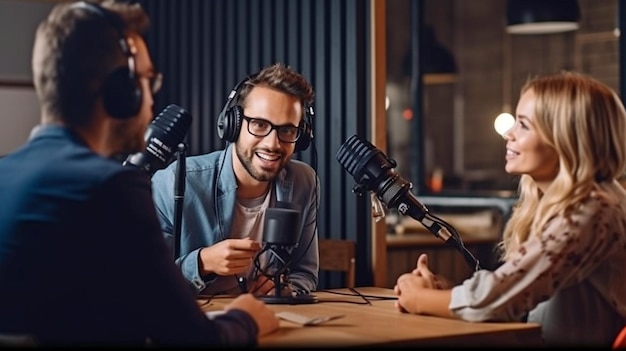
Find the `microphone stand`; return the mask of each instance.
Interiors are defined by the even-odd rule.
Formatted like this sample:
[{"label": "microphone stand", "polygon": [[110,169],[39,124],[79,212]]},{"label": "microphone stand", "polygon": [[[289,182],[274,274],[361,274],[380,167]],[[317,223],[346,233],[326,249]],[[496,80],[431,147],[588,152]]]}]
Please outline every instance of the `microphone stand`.
[{"label": "microphone stand", "polygon": [[[300,293],[293,295],[282,295],[283,283],[280,278],[287,273],[292,262],[291,255],[288,251],[286,246],[275,244],[266,244],[263,251],[268,250],[270,251],[280,266],[273,274],[274,290],[274,295],[261,295],[256,297],[267,304],[288,304],[292,305],[301,304],[311,304],[319,302],[317,296],[307,293]],[[255,265],[260,266],[257,261]],[[258,256],[254,259],[258,261]]]},{"label": "microphone stand", "polygon": [[186,176],[186,149],[187,147],[185,143],[179,143],[177,155],[178,157],[178,162],[175,175],[174,192],[175,211],[174,218],[174,229],[173,238],[174,242],[173,249],[173,256],[175,261],[179,257],[180,253],[181,230],[182,224],[182,215]]}]

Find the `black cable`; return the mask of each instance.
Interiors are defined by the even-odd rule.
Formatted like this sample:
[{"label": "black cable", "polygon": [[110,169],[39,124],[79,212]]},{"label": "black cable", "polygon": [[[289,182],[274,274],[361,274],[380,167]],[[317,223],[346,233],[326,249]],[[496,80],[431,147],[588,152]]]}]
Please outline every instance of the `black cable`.
[{"label": "black cable", "polygon": [[[335,291],[329,290],[318,290],[318,292],[324,292],[337,295],[356,297],[360,297],[363,301],[340,300],[324,299],[319,299],[318,303],[344,303],[364,305],[372,305],[371,301],[397,300],[397,297],[393,296],[383,296],[363,294],[354,288],[348,288],[350,292]],[[199,299],[206,299],[208,300],[201,305],[206,305],[215,299],[234,298],[238,295],[214,295],[216,294],[206,295],[200,294],[196,296]]]},{"label": "black cable", "polygon": [[350,291],[359,296],[369,305],[372,305],[369,299],[365,297],[365,296],[355,289],[351,287],[347,289],[351,290]]},{"label": "black cable", "polygon": [[221,237],[220,239],[222,240],[226,238],[224,233],[223,226],[221,219],[219,204],[217,200],[218,196],[217,191],[219,181],[226,158],[227,150],[229,146],[229,142],[226,142],[225,147],[222,152],[220,165],[214,181],[214,193],[213,197],[214,207],[218,224],[220,231]]},{"label": "black cable", "polygon": [[319,301],[320,303],[324,302],[343,303],[361,304],[372,305],[371,301],[390,300],[397,300],[397,297],[393,296],[385,296],[369,295],[360,293],[357,289],[353,288],[348,288],[351,292],[346,292],[327,290],[317,290],[320,292],[324,292],[338,295],[358,297],[362,298],[365,302],[360,302],[345,300],[332,300],[320,299]]},{"label": "black cable", "polygon": [[479,261],[467,248],[464,243],[460,235],[455,228],[444,220],[437,216],[429,212],[425,214],[425,218],[429,219],[437,223],[443,227],[445,227],[452,236],[452,240],[445,241],[460,251],[468,265],[475,271],[477,271],[481,269]]}]

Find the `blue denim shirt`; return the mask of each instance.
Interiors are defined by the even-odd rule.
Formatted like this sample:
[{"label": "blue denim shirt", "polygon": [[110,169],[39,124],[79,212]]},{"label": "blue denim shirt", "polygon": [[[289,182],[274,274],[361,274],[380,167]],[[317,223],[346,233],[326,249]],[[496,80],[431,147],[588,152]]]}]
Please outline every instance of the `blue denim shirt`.
[{"label": "blue denim shirt", "polygon": [[[182,207],[182,214],[180,248],[180,256],[176,258],[176,262],[181,268],[183,274],[197,293],[204,289],[211,281],[206,281],[199,275],[199,252],[201,248],[209,246],[230,237],[236,202],[237,184],[232,163],[232,143],[225,149],[202,155],[186,157],[186,183]],[[289,279],[294,289],[308,292],[316,290],[318,280],[319,262],[317,226],[317,215],[320,199],[319,179],[312,167],[298,160],[292,160],[279,173],[273,183],[275,196],[271,199],[270,208],[278,201],[290,203],[290,207],[301,212],[300,237],[298,245],[291,249],[292,264],[289,270]],[[166,168],[155,172],[152,178],[153,195],[159,219],[168,245],[173,249],[174,221],[176,209],[174,194],[177,160]]]}]

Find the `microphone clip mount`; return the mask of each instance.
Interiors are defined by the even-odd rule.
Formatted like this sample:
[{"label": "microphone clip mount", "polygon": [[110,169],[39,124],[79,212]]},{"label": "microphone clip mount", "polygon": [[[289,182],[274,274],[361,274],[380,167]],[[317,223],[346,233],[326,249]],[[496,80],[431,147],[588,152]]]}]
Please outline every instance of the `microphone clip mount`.
[{"label": "microphone clip mount", "polygon": [[352,192],[359,196],[364,196],[364,195],[368,190],[364,185],[356,183],[353,187]]}]

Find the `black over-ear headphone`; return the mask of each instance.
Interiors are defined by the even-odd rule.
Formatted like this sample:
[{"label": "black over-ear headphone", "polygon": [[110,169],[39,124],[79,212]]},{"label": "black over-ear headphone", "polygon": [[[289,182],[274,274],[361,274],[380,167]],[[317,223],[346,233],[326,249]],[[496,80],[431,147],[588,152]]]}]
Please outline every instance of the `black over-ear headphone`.
[{"label": "black over-ear headphone", "polygon": [[128,65],[118,67],[105,78],[101,90],[103,98],[104,107],[108,114],[117,119],[127,119],[137,115],[141,106],[142,98],[142,92],[136,78],[136,68],[134,56],[130,49],[129,44],[126,38],[121,20],[117,15],[97,4],[83,1],[72,4],[71,8],[76,8],[83,9],[96,14],[106,20],[118,32],[119,44],[123,53],[128,58]]},{"label": "black over-ear headphone", "polygon": [[[241,81],[232,89],[228,96],[228,99],[219,116],[217,122],[217,128],[218,136],[223,140],[229,142],[235,142],[239,135],[241,129],[243,117],[243,109],[238,103],[238,99],[241,89],[245,83],[254,79],[259,73],[255,73]],[[312,106],[307,105],[305,107],[305,113],[299,126],[301,133],[295,144],[295,152],[306,150],[310,144],[313,138],[312,123],[312,117],[314,113]]]}]

